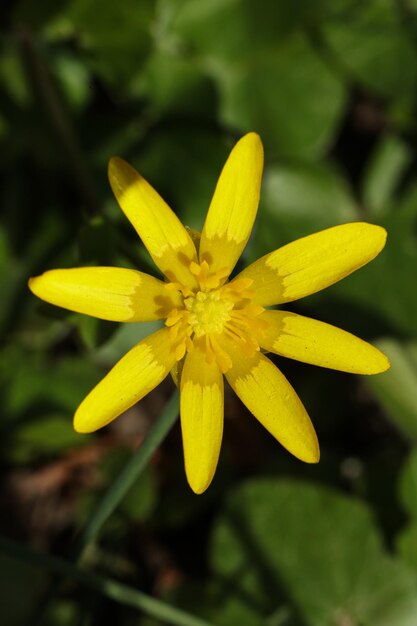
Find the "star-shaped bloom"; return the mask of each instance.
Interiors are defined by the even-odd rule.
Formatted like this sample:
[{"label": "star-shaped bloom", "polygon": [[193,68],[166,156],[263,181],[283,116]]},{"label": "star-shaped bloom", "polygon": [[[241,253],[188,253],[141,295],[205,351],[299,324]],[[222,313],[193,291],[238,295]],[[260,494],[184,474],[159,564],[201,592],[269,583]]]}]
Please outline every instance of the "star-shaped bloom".
[{"label": "star-shaped bloom", "polygon": [[49,303],[101,319],[122,322],[165,320],[165,326],[141,341],[125,355],[83,401],[75,413],[74,426],[77,431],[87,433],[103,427],[144,397],[175,368],[181,395],[180,409],[186,476],[195,493],[204,493],[213,478],[219,457],[223,428],[224,398],[223,377],[262,425],[291,453],[308,464],[319,461],[319,447],[315,430],[301,401],[285,377],[265,353],[269,352],[319,366],[360,374],[374,374],[387,370],[390,362],[378,349],[347,332],[325,323],[283,310],[270,309],[271,305],[282,305],[317,292],[344,278],[373,259],[384,247],[386,236],[384,228],[366,223],[350,223],[333,227],[295,241],[263,256],[229,281],[230,276],[247,242],[255,220],[259,201],[263,163],[263,148],[258,134],[248,133],[235,146],[221,172],[200,237],[193,236],[153,188],[133,168],[120,158],[111,158],[109,165],[109,180],[120,207],[139,235],[155,263],[164,276],[164,280],[130,269],[99,267],[52,270],[29,280],[31,292]]}]

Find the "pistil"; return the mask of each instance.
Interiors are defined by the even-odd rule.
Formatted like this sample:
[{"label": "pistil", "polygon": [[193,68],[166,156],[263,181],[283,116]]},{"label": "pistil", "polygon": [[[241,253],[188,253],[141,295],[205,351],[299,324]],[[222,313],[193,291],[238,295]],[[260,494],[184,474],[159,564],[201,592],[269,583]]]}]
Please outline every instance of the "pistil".
[{"label": "pistil", "polygon": [[183,307],[172,309],[166,321],[166,325],[170,330],[170,337],[177,361],[181,360],[187,352],[192,350],[194,345],[198,345],[204,353],[208,364],[215,360],[224,374],[232,367],[231,359],[222,346],[223,339],[227,337],[240,345],[246,354],[253,355],[259,348],[258,338],[265,328],[266,322],[258,318],[265,309],[252,303],[251,279],[239,279],[223,285],[229,270],[223,269],[211,275],[208,262],[204,261],[200,264],[192,262],[189,269],[198,279],[199,289],[193,290],[175,283],[168,283],[166,288],[178,290],[183,295]]}]

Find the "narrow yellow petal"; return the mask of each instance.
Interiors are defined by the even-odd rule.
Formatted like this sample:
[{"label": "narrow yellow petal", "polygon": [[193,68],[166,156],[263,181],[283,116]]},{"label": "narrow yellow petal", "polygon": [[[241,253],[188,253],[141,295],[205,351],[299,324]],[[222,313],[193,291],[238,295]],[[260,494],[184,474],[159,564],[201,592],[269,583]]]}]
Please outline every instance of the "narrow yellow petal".
[{"label": "narrow yellow petal", "polygon": [[39,276],[29,279],[29,287],[34,294],[48,303],[105,320],[124,322],[150,321],[166,317],[170,309],[180,304],[180,295],[176,292],[167,290],[163,282],[151,276],[141,272],[129,269],[106,267],[87,267],[83,268],[50,270]]},{"label": "narrow yellow petal", "polygon": [[200,494],[206,490],[212,481],[217,465],[220,451],[223,429],[224,394],[223,389],[223,377],[216,363],[207,363],[204,353],[197,347],[187,354],[181,378],[181,421],[186,475],[191,488],[195,493]]},{"label": "narrow yellow petal", "polygon": [[207,260],[210,264],[211,270],[215,271],[227,267],[230,273],[234,267],[248,240],[254,223],[258,207],[263,166],[263,147],[258,134],[251,132],[237,142],[224,166],[218,181],[208,212],[202,233],[200,244],[200,260]]},{"label": "narrow yellow petal", "polygon": [[76,431],[83,433],[92,432],[106,425],[140,400],[160,383],[167,376],[175,361],[175,356],[170,346],[168,329],[164,328],[144,339],[127,353],[98,384],[83,401],[77,410],[74,417],[74,427]]},{"label": "narrow yellow petal", "polygon": [[387,232],[382,227],[365,223],[350,223],[344,225],[336,226],[297,240],[278,249],[257,260],[239,274],[239,278],[249,278],[253,280],[251,287],[255,292],[255,301],[264,306],[292,301],[307,296],[323,289],[339,281],[375,258],[385,245]]},{"label": "narrow yellow petal", "polygon": [[170,280],[192,286],[196,285],[195,277],[189,272],[189,263],[197,259],[195,246],[189,234],[178,218],[154,189],[138,172],[122,159],[115,157],[110,160],[108,173],[111,186],[121,208],[143,241],[155,263]]},{"label": "narrow yellow petal", "polygon": [[267,350],[283,356],[311,364],[347,372],[361,374],[376,374],[386,371],[390,366],[388,358],[377,348],[347,332],[328,324],[296,314],[283,311],[265,311],[259,318],[269,323],[268,327],[259,338],[261,346]]},{"label": "narrow yellow petal", "polygon": [[318,463],[320,454],[318,441],[314,428],[304,407],[294,390],[284,376],[272,362],[265,356],[258,352],[254,356],[249,358],[239,354],[238,349],[230,344],[227,348],[233,361],[233,367],[225,375],[230,385],[245,405],[268,431],[291,453],[302,461],[309,463]]}]

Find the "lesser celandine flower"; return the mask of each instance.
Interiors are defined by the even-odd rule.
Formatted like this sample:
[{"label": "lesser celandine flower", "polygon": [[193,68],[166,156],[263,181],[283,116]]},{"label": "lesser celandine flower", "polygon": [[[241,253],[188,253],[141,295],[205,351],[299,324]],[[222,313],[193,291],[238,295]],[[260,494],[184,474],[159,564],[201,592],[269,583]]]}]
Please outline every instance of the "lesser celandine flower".
[{"label": "lesser celandine flower", "polygon": [[353,373],[372,374],[382,372],[389,367],[388,358],[373,346],[333,326],[288,311],[267,309],[271,305],[281,305],[314,293],[340,280],[372,260],[384,246],[387,232],[381,227],[365,223],[351,223],[334,227],[300,239],[262,257],[228,282],[230,275],[248,240],[255,218],[259,200],[263,162],[262,144],[257,134],[249,133],[235,145],[220,175],[200,238],[191,235],[155,190],[126,162],[118,158],[111,159],[109,166],[110,183],[121,208],[143,241],[155,263],[165,276],[165,282],[136,270],[107,267],[94,267],[52,270],[30,280],[29,285],[34,294],[52,304],[102,319],[123,322],[135,322],[165,319],[165,326],[140,342],[124,356],[82,402],[75,414],[74,427],[79,433],[91,432],[107,424],[142,398],[162,381],[175,366],[178,375],[181,397],[181,420],[186,474],[191,488],[197,493],[204,492],[212,480],[218,460],[223,430],[223,376],[246,406],[274,437],[294,455],[309,464],[319,461],[319,446],[313,426],[302,403],[286,379],[264,352],[270,352],[308,363]]}]

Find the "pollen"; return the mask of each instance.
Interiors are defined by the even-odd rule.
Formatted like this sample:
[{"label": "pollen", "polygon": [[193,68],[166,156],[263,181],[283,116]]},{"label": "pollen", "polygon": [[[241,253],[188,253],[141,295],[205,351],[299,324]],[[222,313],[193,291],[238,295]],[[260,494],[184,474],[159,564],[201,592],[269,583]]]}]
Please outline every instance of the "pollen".
[{"label": "pollen", "polygon": [[218,334],[222,333],[226,324],[231,318],[230,314],[234,306],[234,302],[228,298],[222,297],[221,290],[216,290],[209,292],[198,291],[195,296],[187,298],[184,302],[185,307],[189,313],[188,321],[196,337],[201,337],[207,334]]},{"label": "pollen", "polygon": [[178,283],[167,283],[166,288],[170,291],[174,290],[183,296],[182,306],[171,310],[165,322],[170,331],[170,337],[177,362],[184,358],[186,352],[192,351],[196,345],[202,350],[208,363],[216,361],[223,373],[227,372],[232,366],[231,359],[223,348],[225,337],[239,345],[244,354],[251,356],[260,349],[258,338],[267,324],[259,317],[265,309],[252,303],[253,294],[250,288],[253,279],[237,279],[229,283],[225,283],[225,278],[229,272],[226,268],[211,272],[209,263],[204,261],[199,264],[193,262],[189,268],[198,281],[198,287],[194,291]]}]

